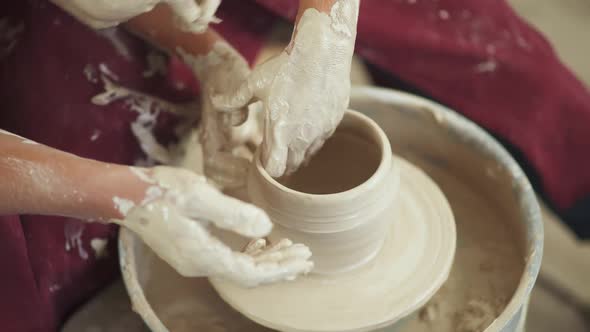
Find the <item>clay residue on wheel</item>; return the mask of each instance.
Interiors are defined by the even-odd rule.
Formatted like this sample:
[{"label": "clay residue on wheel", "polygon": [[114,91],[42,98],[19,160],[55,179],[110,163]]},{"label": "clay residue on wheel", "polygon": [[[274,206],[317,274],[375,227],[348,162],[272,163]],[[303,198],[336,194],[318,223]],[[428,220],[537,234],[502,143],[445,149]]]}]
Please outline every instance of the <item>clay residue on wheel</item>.
[{"label": "clay residue on wheel", "polygon": [[265,332],[270,330],[259,326],[235,311],[221,299],[211,286],[206,278],[183,278],[165,263],[144,247],[146,257],[145,272],[149,271],[150,277],[143,289],[147,300],[158,317],[170,332],[193,332],[198,331],[223,332],[228,331],[237,332],[242,331]]},{"label": "clay residue on wheel", "polygon": [[440,290],[418,314],[416,319],[410,321],[401,332],[482,332],[503,312],[514,293],[518,285],[524,269],[524,260],[518,232],[513,231],[514,225],[510,221],[510,216],[505,214],[487,199],[486,195],[446,172],[444,168],[418,160],[411,160],[423,168],[439,185],[444,192],[452,207],[457,226],[457,248],[454,265],[448,280]]}]

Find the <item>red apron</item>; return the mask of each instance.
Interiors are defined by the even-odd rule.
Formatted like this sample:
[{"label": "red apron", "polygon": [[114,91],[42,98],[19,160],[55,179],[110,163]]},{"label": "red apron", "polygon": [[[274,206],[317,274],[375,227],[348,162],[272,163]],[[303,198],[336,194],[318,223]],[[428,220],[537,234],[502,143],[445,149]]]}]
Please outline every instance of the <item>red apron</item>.
[{"label": "red apron", "polygon": [[[171,63],[168,77],[156,76],[146,79],[143,74],[147,69],[146,56],[152,49],[137,39],[120,30],[100,35],[87,28],[45,0],[34,0],[0,5],[0,18],[7,17],[8,33],[17,42],[13,47],[0,36],[0,47],[12,48],[9,55],[0,60],[0,98],[3,102],[0,118],[0,127],[47,145],[85,157],[116,163],[129,164],[142,157],[139,147],[130,130],[130,123],[138,116],[122,101],[106,106],[95,106],[90,101],[91,97],[103,91],[102,83],[96,79],[101,65],[117,75],[120,83],[134,89],[154,94],[172,101],[186,101],[194,95],[195,83],[189,71],[178,60]],[[116,227],[99,224],[84,223],[70,218],[35,216],[0,216],[0,268],[3,272],[0,278],[0,330],[8,332],[55,331],[67,315],[107,283],[118,276]],[[273,22],[273,16],[253,4],[244,6],[228,1],[220,14],[226,21],[218,28],[249,60],[254,58]],[[164,115],[159,118],[157,131],[161,138],[171,137],[172,117]],[[107,257],[97,258],[91,246],[92,240],[107,241]],[[180,91],[175,88],[179,80],[188,88]],[[248,24],[249,29],[242,29],[249,17],[257,18]]]}]

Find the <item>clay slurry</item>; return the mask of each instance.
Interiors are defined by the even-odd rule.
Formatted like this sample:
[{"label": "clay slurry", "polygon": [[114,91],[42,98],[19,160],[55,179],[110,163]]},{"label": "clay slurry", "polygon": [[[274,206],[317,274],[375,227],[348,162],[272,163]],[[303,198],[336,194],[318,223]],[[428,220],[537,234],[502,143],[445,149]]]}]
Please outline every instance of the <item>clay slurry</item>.
[{"label": "clay slurry", "polygon": [[278,181],[289,188],[297,191],[312,194],[331,194],[346,191],[358,186],[370,178],[376,171],[380,163],[381,157],[379,146],[370,140],[345,129],[338,129],[332,137],[328,139],[322,148],[311,160],[308,165],[302,167],[292,175],[283,178]]}]

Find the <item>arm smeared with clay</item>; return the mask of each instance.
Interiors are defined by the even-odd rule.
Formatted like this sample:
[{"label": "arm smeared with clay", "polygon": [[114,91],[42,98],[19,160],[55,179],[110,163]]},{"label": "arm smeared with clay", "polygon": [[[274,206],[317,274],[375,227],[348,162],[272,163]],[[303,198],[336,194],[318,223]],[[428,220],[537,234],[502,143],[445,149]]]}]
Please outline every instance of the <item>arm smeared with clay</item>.
[{"label": "arm smeared with clay", "polygon": [[243,185],[250,160],[235,156],[232,152],[236,146],[245,145],[258,146],[262,140],[261,131],[256,120],[252,118],[245,124],[248,113],[246,108],[231,113],[219,112],[212,106],[211,99],[212,94],[235,91],[250,74],[250,69],[246,60],[218,34],[212,28],[200,33],[178,30],[174,24],[174,14],[168,6],[158,5],[150,12],[134,18],[126,23],[126,28],[168,53],[180,57],[192,70],[201,83],[201,117],[199,137],[203,150],[205,175],[223,187],[237,187]]},{"label": "arm smeared with clay", "polygon": [[256,67],[248,78],[235,90],[228,93],[218,93],[213,99],[213,103],[219,110],[232,111],[241,108],[255,100],[262,100],[265,109],[264,138],[262,144],[262,161],[269,174],[275,178],[293,172],[321,148],[326,139],[330,137],[341,120],[349,104],[351,63],[354,49],[359,6],[359,0],[301,0],[295,30],[290,44],[281,54]]},{"label": "arm smeared with clay", "polygon": [[309,272],[313,265],[308,260],[311,255],[307,247],[284,240],[269,247],[264,240],[255,240],[243,252],[235,252],[210,234],[208,230],[209,224],[253,238],[266,236],[273,226],[264,212],[256,207],[225,195],[209,184],[205,178],[186,170],[164,167],[146,169],[105,163],[82,158],[50,148],[4,131],[0,131],[0,215],[11,214],[34,214],[67,216],[91,221],[114,222],[132,230],[164,260],[184,276],[211,276],[225,278],[246,286],[251,286],[294,278],[299,274]]},{"label": "arm smeared with clay", "polygon": [[101,29],[115,26],[143,13],[149,12],[157,5],[161,3],[166,4],[173,10],[176,18],[175,24],[180,28],[187,31],[201,32],[206,30],[210,23],[219,21],[214,15],[222,0],[50,0],[75,17],[80,21],[95,29]]}]

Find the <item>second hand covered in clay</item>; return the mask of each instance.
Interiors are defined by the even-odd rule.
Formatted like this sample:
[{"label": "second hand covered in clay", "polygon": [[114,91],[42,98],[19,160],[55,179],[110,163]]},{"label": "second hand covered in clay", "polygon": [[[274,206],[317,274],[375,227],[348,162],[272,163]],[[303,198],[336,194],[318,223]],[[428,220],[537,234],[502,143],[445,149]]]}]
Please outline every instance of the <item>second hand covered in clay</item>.
[{"label": "second hand covered in clay", "polygon": [[224,93],[220,90],[213,97],[213,105],[221,110],[232,111],[243,107],[254,100],[262,100],[264,109],[264,139],[262,143],[262,161],[269,174],[274,177],[279,177],[293,172],[321,148],[326,139],[332,135],[349,104],[351,64],[355,43],[359,4],[359,0],[328,0],[322,1],[302,0],[292,41],[282,53],[255,68],[247,80],[243,82],[235,92]]}]

